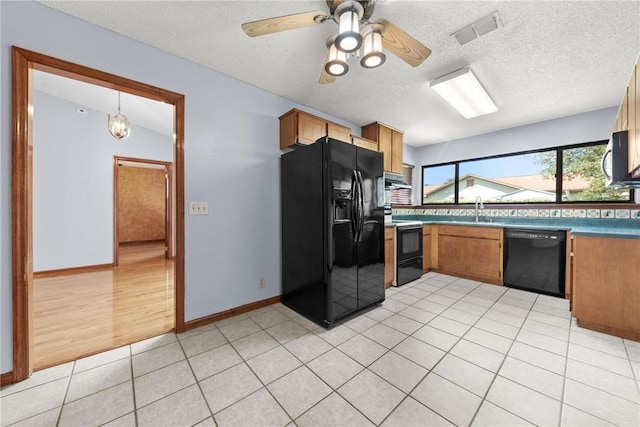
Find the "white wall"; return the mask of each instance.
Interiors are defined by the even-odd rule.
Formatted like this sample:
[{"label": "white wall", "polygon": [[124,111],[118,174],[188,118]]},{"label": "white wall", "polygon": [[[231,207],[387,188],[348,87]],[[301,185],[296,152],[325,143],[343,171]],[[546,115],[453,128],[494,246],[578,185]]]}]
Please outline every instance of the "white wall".
[{"label": "white wall", "polygon": [[[421,193],[420,189],[422,178],[422,166],[510,153],[554,147],[610,139],[618,107],[609,108],[531,124],[438,144],[416,148],[411,157],[416,167],[414,171],[414,204],[421,205]],[[407,158],[405,154],[405,163]]]},{"label": "white wall", "polygon": [[[17,2],[1,1],[0,6],[1,74],[0,87],[0,159],[1,187],[0,230],[2,237],[0,260],[0,346],[0,372],[12,370],[11,263],[10,149],[11,139],[11,100],[10,49],[13,45],[177,92],[185,95],[185,201],[209,201],[210,216],[186,216],[185,221],[185,321],[190,320],[281,294],[279,168],[279,116],[292,108],[297,107],[352,128],[353,134],[360,135],[358,126],[297,104],[265,91],[90,24],[31,1]],[[258,288],[259,277],[265,277],[265,288]]]},{"label": "white wall", "polygon": [[106,127],[107,114],[85,108],[87,114],[80,114],[75,110],[80,106],[35,90],[34,94],[33,213],[33,271],[43,271],[75,267],[113,263],[113,155],[173,162],[173,141],[170,137],[133,125],[131,135],[127,139],[118,141],[109,134]]}]

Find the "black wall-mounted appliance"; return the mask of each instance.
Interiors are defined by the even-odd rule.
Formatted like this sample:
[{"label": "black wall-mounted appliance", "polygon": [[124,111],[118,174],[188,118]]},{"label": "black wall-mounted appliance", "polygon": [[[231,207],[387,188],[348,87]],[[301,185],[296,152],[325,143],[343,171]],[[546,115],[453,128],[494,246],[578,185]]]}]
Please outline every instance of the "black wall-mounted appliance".
[{"label": "black wall-mounted appliance", "polygon": [[633,178],[629,172],[628,155],[628,131],[613,132],[613,134],[602,157],[601,166],[605,179],[607,187],[640,187],[640,178]]}]

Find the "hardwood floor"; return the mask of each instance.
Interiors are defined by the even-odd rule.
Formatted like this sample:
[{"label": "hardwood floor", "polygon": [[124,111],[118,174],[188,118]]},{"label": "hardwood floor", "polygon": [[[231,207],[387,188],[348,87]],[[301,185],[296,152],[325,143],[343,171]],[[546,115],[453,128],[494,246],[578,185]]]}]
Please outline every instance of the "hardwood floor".
[{"label": "hardwood floor", "polygon": [[174,327],[174,276],[173,261],[164,259],[164,243],[151,243],[147,244],[121,245],[119,249],[120,265],[114,268],[107,268],[97,271],[53,277],[34,279],[34,368],[38,370],[117,347],[171,331]]}]

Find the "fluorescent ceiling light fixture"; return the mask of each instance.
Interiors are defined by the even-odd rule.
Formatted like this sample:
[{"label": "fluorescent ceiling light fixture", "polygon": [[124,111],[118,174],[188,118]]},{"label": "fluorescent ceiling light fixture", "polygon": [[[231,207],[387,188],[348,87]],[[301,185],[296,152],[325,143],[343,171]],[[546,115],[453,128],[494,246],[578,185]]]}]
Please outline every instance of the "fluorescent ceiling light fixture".
[{"label": "fluorescent ceiling light fixture", "polygon": [[447,102],[467,119],[495,112],[499,109],[469,68],[466,67],[431,81],[430,86]]}]

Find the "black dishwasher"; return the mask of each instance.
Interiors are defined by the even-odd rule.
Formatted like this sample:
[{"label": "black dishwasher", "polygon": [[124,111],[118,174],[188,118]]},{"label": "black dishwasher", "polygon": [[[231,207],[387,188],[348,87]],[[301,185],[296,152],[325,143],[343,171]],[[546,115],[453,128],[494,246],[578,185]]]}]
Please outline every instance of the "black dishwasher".
[{"label": "black dishwasher", "polygon": [[565,298],[566,239],[566,232],[559,230],[548,231],[546,230],[504,229],[504,263],[503,267],[504,285],[510,287]]}]

